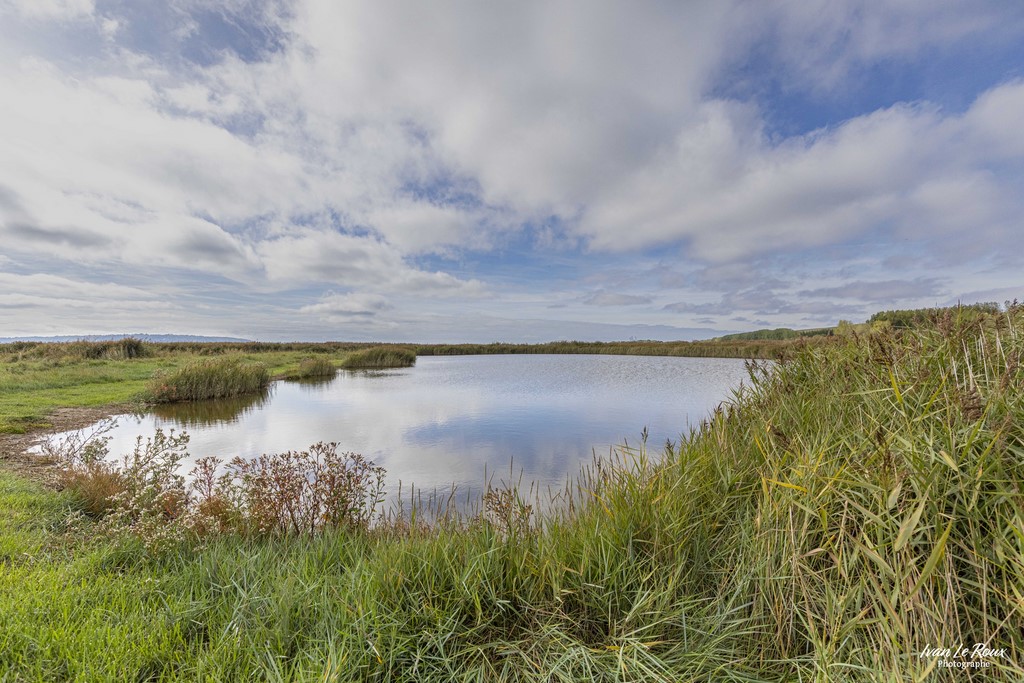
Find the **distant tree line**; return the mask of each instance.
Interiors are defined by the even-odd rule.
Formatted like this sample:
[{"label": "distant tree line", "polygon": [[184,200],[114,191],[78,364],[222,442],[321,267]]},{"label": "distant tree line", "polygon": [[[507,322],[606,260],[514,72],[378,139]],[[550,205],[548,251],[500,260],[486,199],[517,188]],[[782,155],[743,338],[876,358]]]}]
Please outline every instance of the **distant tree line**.
[{"label": "distant tree line", "polygon": [[772,340],[789,340],[803,337],[826,336],[831,336],[833,333],[833,328],[821,328],[800,330],[796,330],[789,328],[776,328],[774,329],[763,329],[750,332],[738,333],[721,336],[715,341]]},{"label": "distant tree line", "polygon": [[949,312],[965,316],[974,317],[999,313],[1001,309],[997,302],[980,302],[972,304],[964,304],[954,307],[928,308],[896,310],[887,310],[876,313],[869,318],[868,323],[882,323],[887,322],[896,328],[907,328],[916,327],[928,323]]}]

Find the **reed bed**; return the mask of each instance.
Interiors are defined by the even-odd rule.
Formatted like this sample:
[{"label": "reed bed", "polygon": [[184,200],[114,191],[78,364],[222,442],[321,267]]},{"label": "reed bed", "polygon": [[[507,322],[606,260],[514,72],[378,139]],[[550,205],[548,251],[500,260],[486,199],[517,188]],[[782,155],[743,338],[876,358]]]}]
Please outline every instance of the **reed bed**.
[{"label": "reed bed", "polygon": [[286,379],[294,380],[324,378],[334,377],[337,372],[337,368],[329,359],[321,357],[311,357],[300,360],[298,367],[295,371],[287,375]]},{"label": "reed bed", "polygon": [[188,401],[231,397],[260,392],[266,389],[270,381],[270,374],[264,364],[230,356],[196,361],[172,372],[159,374],[151,381],[149,388],[149,399],[155,402],[165,402]]},{"label": "reed bed", "polygon": [[348,369],[379,369],[409,367],[415,364],[417,354],[413,349],[395,346],[380,346],[350,353],[342,362],[341,367]]},{"label": "reed bed", "polygon": [[[16,512],[0,522],[5,563],[0,584],[0,668],[15,680],[127,678],[138,680],[529,681],[1012,681],[1024,680],[1024,382],[1024,312],[1015,307],[1003,315],[966,323],[947,316],[932,329],[879,334],[813,346],[772,367],[751,362],[749,382],[678,444],[619,450],[615,458],[596,462],[540,515],[513,489],[489,489],[478,514],[435,515],[428,525],[406,510],[354,528],[310,525],[310,533],[256,535],[229,531],[179,539],[158,552],[132,534],[76,544],[58,498],[0,478],[0,503]],[[934,655],[934,649],[988,647],[978,656]],[[946,662],[977,663],[977,668],[951,668]],[[28,506],[38,515],[17,515]]]}]

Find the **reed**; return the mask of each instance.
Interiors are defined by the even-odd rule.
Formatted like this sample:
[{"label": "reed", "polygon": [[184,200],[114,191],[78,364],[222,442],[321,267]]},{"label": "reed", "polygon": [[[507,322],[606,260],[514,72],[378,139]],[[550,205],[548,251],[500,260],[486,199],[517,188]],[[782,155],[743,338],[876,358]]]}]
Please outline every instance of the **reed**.
[{"label": "reed", "polygon": [[396,346],[380,346],[350,353],[342,362],[341,367],[348,369],[379,369],[409,367],[415,364],[417,353],[413,350],[408,348]]},{"label": "reed", "polygon": [[286,379],[294,380],[332,377],[337,373],[337,368],[329,359],[321,357],[310,357],[301,359],[296,370],[286,376]]},{"label": "reed", "polygon": [[168,373],[157,374],[149,385],[149,398],[155,402],[167,402],[199,400],[230,397],[259,392],[266,389],[270,381],[270,375],[265,365],[229,356],[222,358],[218,358],[196,361]]}]

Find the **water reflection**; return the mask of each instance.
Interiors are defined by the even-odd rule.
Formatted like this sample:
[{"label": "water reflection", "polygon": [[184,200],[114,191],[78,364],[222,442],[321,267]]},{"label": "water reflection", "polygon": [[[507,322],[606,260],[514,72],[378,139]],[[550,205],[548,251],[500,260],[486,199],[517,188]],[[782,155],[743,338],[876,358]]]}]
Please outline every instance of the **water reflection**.
[{"label": "water reflection", "polygon": [[333,382],[335,378],[334,376],[322,376],[318,377],[292,378],[284,380],[284,382],[316,392],[321,388]]},{"label": "water reflection", "polygon": [[741,360],[615,356],[532,356],[426,357],[401,370],[341,372],[330,381],[278,382],[272,394],[227,402],[162,406],[149,415],[123,419],[112,435],[111,454],[129,451],[137,435],[150,436],[156,428],[186,429],[191,435],[190,452],[195,458],[212,455],[225,459],[307,448],[317,441],[336,441],[340,450],[358,452],[387,469],[389,493],[397,492],[399,482],[426,492],[447,492],[456,483],[459,497],[484,488],[486,475],[496,483],[521,480],[525,486],[559,489],[594,457],[627,440],[636,445],[645,426],[651,434],[648,443],[658,448],[668,440],[676,441],[737,387],[746,374]]},{"label": "water reflection", "polygon": [[179,428],[209,427],[236,422],[248,413],[264,407],[271,399],[273,392],[272,386],[263,392],[239,397],[192,402],[165,404],[158,404],[151,409],[151,414],[161,420],[173,423]]}]

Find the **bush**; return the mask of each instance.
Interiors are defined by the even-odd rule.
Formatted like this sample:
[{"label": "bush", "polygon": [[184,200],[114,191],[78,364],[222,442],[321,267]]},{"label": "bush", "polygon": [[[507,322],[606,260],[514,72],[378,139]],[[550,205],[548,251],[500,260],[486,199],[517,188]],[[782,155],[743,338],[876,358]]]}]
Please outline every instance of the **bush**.
[{"label": "bush", "polygon": [[270,383],[270,376],[265,364],[251,362],[235,357],[225,357],[194,362],[169,374],[156,375],[150,384],[149,394],[152,401],[161,402],[189,401],[231,397],[265,390]]}]

